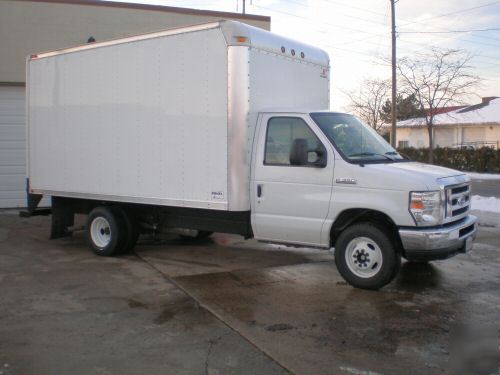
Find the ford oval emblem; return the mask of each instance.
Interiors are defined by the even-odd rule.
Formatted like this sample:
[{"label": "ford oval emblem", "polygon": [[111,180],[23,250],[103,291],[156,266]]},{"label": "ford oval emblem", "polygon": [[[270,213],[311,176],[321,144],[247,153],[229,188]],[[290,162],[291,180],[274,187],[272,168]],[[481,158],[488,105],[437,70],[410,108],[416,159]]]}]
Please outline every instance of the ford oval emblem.
[{"label": "ford oval emblem", "polygon": [[465,202],[466,204],[466,200],[464,196],[460,197],[457,201],[457,203],[460,207],[464,206]]}]

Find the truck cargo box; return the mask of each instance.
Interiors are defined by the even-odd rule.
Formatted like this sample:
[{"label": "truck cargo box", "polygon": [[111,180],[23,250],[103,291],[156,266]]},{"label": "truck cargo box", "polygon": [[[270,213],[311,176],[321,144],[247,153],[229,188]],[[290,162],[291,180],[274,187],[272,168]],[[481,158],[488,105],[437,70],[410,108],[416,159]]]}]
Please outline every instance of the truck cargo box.
[{"label": "truck cargo box", "polygon": [[329,108],[329,56],[319,49],[234,21],[222,21],[98,43],[30,56],[27,61],[27,77],[28,175],[31,193],[56,196],[172,206],[238,211],[250,210],[249,188],[250,164],[253,137],[258,113],[270,107],[297,108],[313,106],[322,109]]}]

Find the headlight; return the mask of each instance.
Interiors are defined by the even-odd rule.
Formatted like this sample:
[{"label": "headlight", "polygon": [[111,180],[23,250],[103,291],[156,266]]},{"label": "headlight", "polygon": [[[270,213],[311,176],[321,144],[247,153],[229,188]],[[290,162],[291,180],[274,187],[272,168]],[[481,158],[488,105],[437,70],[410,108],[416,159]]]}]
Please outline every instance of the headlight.
[{"label": "headlight", "polygon": [[440,224],[441,214],[441,191],[431,191],[429,192],[410,192],[410,198],[409,209],[418,226],[431,226]]}]

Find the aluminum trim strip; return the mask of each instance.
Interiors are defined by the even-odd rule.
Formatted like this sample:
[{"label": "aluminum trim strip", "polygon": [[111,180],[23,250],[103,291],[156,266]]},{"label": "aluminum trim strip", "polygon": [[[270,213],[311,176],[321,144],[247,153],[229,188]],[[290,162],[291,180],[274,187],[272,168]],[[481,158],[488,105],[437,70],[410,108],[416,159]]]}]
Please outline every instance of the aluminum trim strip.
[{"label": "aluminum trim strip", "polygon": [[149,197],[133,197],[127,196],[107,195],[87,193],[69,192],[57,191],[41,189],[32,189],[33,194],[38,194],[62,197],[98,200],[128,203],[146,204],[150,205],[169,206],[195,208],[203,208],[221,210],[228,210],[228,202],[199,201],[183,200]]}]

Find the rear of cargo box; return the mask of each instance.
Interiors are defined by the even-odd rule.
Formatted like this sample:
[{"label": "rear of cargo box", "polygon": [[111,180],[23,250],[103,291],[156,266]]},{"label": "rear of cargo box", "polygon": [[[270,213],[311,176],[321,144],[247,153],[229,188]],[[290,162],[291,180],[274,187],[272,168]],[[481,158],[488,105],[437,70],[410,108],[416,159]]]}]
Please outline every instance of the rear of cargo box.
[{"label": "rear of cargo box", "polygon": [[171,34],[166,32],[123,40],[34,56],[28,60],[27,94],[28,138],[28,174],[31,192],[48,195],[138,203],[205,208],[227,210],[227,126],[227,46],[218,23],[186,28]]}]

